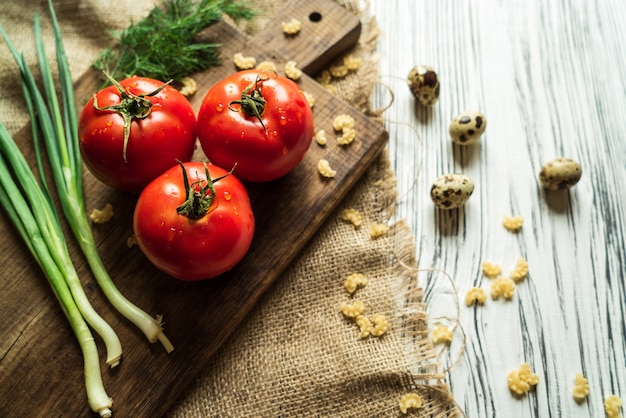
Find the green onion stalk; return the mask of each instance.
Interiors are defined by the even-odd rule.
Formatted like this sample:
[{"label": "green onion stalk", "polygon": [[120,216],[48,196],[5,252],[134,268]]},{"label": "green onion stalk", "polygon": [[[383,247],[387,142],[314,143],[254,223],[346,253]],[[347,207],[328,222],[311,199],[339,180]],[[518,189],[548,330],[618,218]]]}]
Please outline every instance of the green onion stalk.
[{"label": "green onion stalk", "polygon": [[[105,342],[112,367],[118,363],[121,355],[121,347],[116,334],[92,309],[85,310],[85,305],[91,306],[83,292],[76,292],[75,283],[77,275],[69,256],[61,230],[59,220],[45,187],[40,187],[25,159],[4,125],[0,122],[0,202],[31,253],[45,274],[76,336],[83,355],[86,389],[89,406],[102,417],[111,417],[112,400],[106,393],[103,385],[97,348],[87,322],[99,333]],[[9,169],[13,168],[13,175]]]},{"label": "green onion stalk", "polygon": [[[145,335],[151,343],[160,341],[168,353],[175,349],[164,333],[160,315],[153,318],[126,298],[115,285],[104,265],[98,251],[86,212],[82,180],[82,162],[79,147],[77,114],[72,81],[66,54],[63,45],[59,25],[51,1],[48,0],[52,20],[60,85],[61,106],[58,101],[56,87],[50,66],[46,57],[38,17],[35,16],[35,32],[37,51],[46,99],[41,94],[27,66],[19,58],[14,48],[10,47],[21,71],[24,82],[27,101],[34,101],[36,113],[31,114],[31,119],[37,118],[40,125],[54,180],[63,212],[74,235],[86,258],[96,280],[110,303],[126,318],[137,326]],[[35,143],[36,156],[41,172],[43,167],[40,147],[36,138]]]}]

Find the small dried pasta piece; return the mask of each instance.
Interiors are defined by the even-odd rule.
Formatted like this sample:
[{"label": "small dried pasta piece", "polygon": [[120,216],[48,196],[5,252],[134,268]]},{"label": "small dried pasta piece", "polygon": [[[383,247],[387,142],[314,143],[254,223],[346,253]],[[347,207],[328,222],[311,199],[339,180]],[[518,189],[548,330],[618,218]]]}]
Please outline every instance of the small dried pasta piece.
[{"label": "small dried pasta piece", "polygon": [[277,72],[277,69],[276,64],[270,61],[263,61],[257,65],[256,69],[260,71]]},{"label": "small dried pasta piece", "polygon": [[387,332],[388,328],[388,323],[387,319],[384,315],[380,314],[373,314],[371,317],[371,321],[374,325],[371,331],[371,335],[375,337],[379,337],[383,335]]},{"label": "small dried pasta piece", "polygon": [[344,284],[345,289],[348,293],[352,294],[356,291],[359,286],[365,286],[368,282],[364,275],[359,273],[355,273],[350,275],[345,279]]},{"label": "small dried pasta piece", "polygon": [[315,137],[314,137],[316,141],[319,145],[324,146],[326,145],[328,141],[327,140],[326,134],[324,130],[319,130],[315,135]]},{"label": "small dried pasta piece", "polygon": [[423,407],[423,401],[419,394],[415,393],[409,393],[402,396],[399,403],[400,410],[403,414],[407,414],[409,409],[417,409]]},{"label": "small dried pasta piece", "polygon": [[434,344],[445,343],[443,344],[448,344],[452,341],[453,335],[452,330],[444,325],[439,325],[434,328],[431,335],[431,339]]},{"label": "small dried pasta piece", "polygon": [[332,169],[329,162],[325,159],[320,159],[318,162],[317,167],[318,171],[323,177],[330,178],[334,177],[337,173],[336,171]]},{"label": "small dried pasta piece", "polygon": [[485,291],[481,288],[476,287],[472,287],[471,289],[467,291],[465,299],[466,304],[468,307],[477,304],[482,305],[485,303],[487,296]]},{"label": "small dried pasta piece", "polygon": [[309,92],[305,91],[302,92],[310,107],[313,108],[315,104],[315,98],[313,94]]},{"label": "small dried pasta piece", "polygon": [[517,216],[503,216],[502,225],[503,223],[504,228],[511,232],[517,232],[521,230],[523,225],[524,220],[523,216],[519,215],[515,215]]},{"label": "small dried pasta piece", "polygon": [[576,401],[583,401],[588,395],[590,390],[589,385],[587,380],[582,373],[576,373],[575,377],[573,393],[573,396]]},{"label": "small dried pasta piece", "polygon": [[489,278],[494,278],[500,275],[502,269],[500,265],[487,261],[483,261],[481,267],[484,275]]},{"label": "small dried pasta piece", "polygon": [[129,237],[128,237],[126,241],[126,243],[128,248],[132,248],[133,246],[137,245],[137,241],[135,236],[133,235]]},{"label": "small dried pasta piece", "polygon": [[114,214],[113,207],[110,203],[106,203],[105,207],[102,209],[95,209],[90,213],[89,218],[95,223],[100,224],[108,222],[112,218]]},{"label": "small dried pasta piece", "polygon": [[193,78],[189,77],[184,77],[179,81],[183,84],[179,91],[181,94],[187,97],[193,95],[197,90],[197,84],[195,80]]},{"label": "small dried pasta piece", "polygon": [[519,395],[523,395],[530,390],[532,386],[536,386],[539,382],[539,376],[533,373],[529,363],[522,363],[518,369],[515,369],[509,372],[507,379],[508,386],[511,391]]},{"label": "small dried pasta piece", "polygon": [[337,96],[337,91],[336,87],[331,84],[322,84],[323,87],[329,92],[333,95]]},{"label": "small dried pasta piece", "polygon": [[526,260],[522,258],[518,258],[515,265],[514,269],[510,272],[509,276],[517,283],[523,280],[528,274],[528,264]]},{"label": "small dried pasta piece", "polygon": [[341,136],[337,138],[337,143],[340,145],[348,145],[353,142],[356,137],[356,133],[355,129],[347,127],[342,128],[342,134]]},{"label": "small dried pasta piece", "polygon": [[332,77],[329,71],[328,70],[324,70],[317,76],[316,80],[319,84],[324,85],[330,84],[331,80],[332,82]]},{"label": "small dried pasta piece", "polygon": [[620,414],[620,410],[622,406],[622,401],[617,395],[613,394],[605,398],[604,404],[605,412],[608,418],[619,418]]},{"label": "small dried pasta piece", "polygon": [[343,210],[340,215],[341,219],[346,222],[349,222],[357,228],[359,228],[362,224],[362,217],[360,213],[356,210],[352,208],[348,208]]},{"label": "small dried pasta piece", "polygon": [[356,71],[361,67],[362,61],[361,59],[356,57],[353,55],[348,55],[343,58],[343,65],[350,71]]},{"label": "small dried pasta piece", "polygon": [[370,320],[366,317],[363,315],[358,315],[355,319],[355,323],[356,323],[360,330],[360,338],[366,338],[370,335],[372,328],[372,324]]},{"label": "small dried pasta piece", "polygon": [[345,77],[348,73],[349,72],[348,68],[344,65],[334,65],[329,68],[329,71],[333,78],[341,78]]},{"label": "small dried pasta piece", "polygon": [[511,278],[501,277],[494,280],[491,285],[491,293],[492,299],[497,300],[501,296],[507,300],[512,300],[515,290],[515,283]]},{"label": "small dried pasta piece", "polygon": [[358,316],[363,314],[365,307],[363,302],[358,300],[350,304],[342,304],[340,308],[342,313],[349,318],[355,318]]},{"label": "small dried pasta piece", "polygon": [[233,62],[237,69],[242,70],[253,69],[256,65],[256,58],[251,56],[244,56],[240,51],[233,56]]},{"label": "small dried pasta piece", "polygon": [[296,62],[292,60],[289,60],[285,65],[285,69],[284,69],[286,77],[294,81],[300,79],[303,73],[297,66]]},{"label": "small dried pasta piece", "polygon": [[281,28],[282,32],[286,35],[294,35],[300,32],[301,28],[302,28],[302,24],[298,19],[294,18],[293,17],[290,21],[286,22],[281,22]]},{"label": "small dried pasta piece", "polygon": [[370,237],[373,238],[377,238],[384,235],[388,232],[389,228],[387,225],[380,223],[374,223],[370,225]]},{"label": "small dried pasta piece", "polygon": [[338,132],[343,131],[344,128],[354,128],[355,124],[355,121],[353,117],[347,114],[339,114],[334,118],[333,122],[333,126],[334,130]]}]

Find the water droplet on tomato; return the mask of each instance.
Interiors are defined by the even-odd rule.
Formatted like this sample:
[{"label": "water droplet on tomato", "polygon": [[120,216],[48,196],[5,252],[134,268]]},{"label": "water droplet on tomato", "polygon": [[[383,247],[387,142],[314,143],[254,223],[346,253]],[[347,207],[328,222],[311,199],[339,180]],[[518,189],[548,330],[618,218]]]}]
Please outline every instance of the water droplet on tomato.
[{"label": "water droplet on tomato", "polygon": [[216,111],[218,112],[222,112],[225,108],[225,107],[222,103],[218,103],[215,108]]},{"label": "water droplet on tomato", "polygon": [[279,120],[279,124],[282,126],[285,126],[287,123],[287,119],[283,116],[281,116]]},{"label": "water droplet on tomato", "polygon": [[110,121],[107,121],[106,125],[110,127],[111,125],[112,127],[113,122],[109,120]]},{"label": "water droplet on tomato", "polygon": [[232,195],[229,192],[225,191],[224,191],[223,195],[225,200],[230,201],[232,199]]}]

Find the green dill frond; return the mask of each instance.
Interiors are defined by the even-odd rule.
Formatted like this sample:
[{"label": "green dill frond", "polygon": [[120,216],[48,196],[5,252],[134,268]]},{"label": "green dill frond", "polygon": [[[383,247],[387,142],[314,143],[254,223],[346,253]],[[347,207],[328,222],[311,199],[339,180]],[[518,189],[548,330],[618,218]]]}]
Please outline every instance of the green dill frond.
[{"label": "green dill frond", "polygon": [[107,71],[117,80],[137,75],[165,81],[172,79],[180,81],[183,77],[219,64],[219,43],[199,43],[195,41],[196,35],[209,26],[217,22],[225,14],[235,20],[254,18],[254,12],[240,2],[232,0],[202,0],[198,2],[191,0],[164,0],[159,7],[153,8],[146,18],[137,23],[133,23],[126,29],[114,35],[118,41],[116,45],[103,51],[94,63],[96,69]]}]

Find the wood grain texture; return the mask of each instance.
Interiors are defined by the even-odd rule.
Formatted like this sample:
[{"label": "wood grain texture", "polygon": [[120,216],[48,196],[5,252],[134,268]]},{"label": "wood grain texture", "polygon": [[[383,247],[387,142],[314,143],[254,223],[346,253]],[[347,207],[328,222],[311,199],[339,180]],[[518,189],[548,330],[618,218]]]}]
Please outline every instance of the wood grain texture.
[{"label": "wood grain texture", "polygon": [[[119,193],[107,188],[85,171],[86,207],[101,208],[109,201],[115,209],[114,221],[93,228],[104,262],[122,293],[150,314],[164,314],[166,333],[176,348],[169,356],[159,344],[150,345],[136,329],[120,317],[105,301],[75,245],[70,245],[79,276],[85,279],[86,292],[95,307],[119,334],[124,350],[124,358],[118,369],[104,370],[103,379],[110,396],[114,399],[113,411],[117,417],[161,416],[216,350],[224,342],[262,294],[282,272],[359,178],[385,145],[388,134],[383,128],[332,95],[307,75],[298,84],[315,98],[314,115],[316,128],[332,132],[332,121],[337,114],[346,113],[354,117],[362,135],[349,148],[340,148],[336,143],[321,148],[314,142],[304,161],[290,174],[271,183],[247,184],[257,221],[257,228],[251,249],[243,261],[223,277],[200,283],[182,283],[162,274],[148,262],[137,247],[128,248],[125,240],[132,235],[132,217],[136,196]],[[61,411],[62,416],[91,416],[86,403],[80,351],[67,323],[44,278],[7,220],[3,216],[0,225],[0,256],[3,267],[0,312],[3,318],[0,339],[0,417],[43,417],[50,411]],[[328,59],[327,51],[332,48],[336,54],[349,47],[361,24],[328,0],[315,3],[316,11],[326,18],[318,22],[304,21],[305,28],[313,24],[321,42],[303,38],[279,51],[272,50],[266,40],[281,28],[274,26],[252,39],[222,21],[202,34],[210,39],[228,40],[221,49],[223,65],[194,76],[200,88],[191,103],[197,111],[206,91],[213,83],[235,70],[230,58],[237,52],[256,56],[258,61],[271,59],[281,70],[292,49],[308,53],[312,67],[317,56]],[[99,87],[96,73],[88,73],[76,83],[79,104]],[[338,173],[332,180],[322,179],[315,166],[320,158],[327,158]],[[29,136],[27,128],[17,135],[18,141],[28,150]],[[348,25],[336,28],[337,13],[343,13]],[[290,12],[280,16],[284,21],[291,17]],[[194,159],[204,158],[199,150]]]},{"label": "wood grain texture", "polygon": [[[385,115],[390,136],[389,148],[401,195],[396,217],[407,219],[415,235],[421,269],[440,268],[451,274],[458,292],[461,325],[467,335],[465,352],[447,378],[456,399],[468,417],[604,417],[603,403],[606,396],[616,394],[626,401],[626,251],[625,166],[626,56],[626,10],[621,1],[505,1],[399,0],[391,2],[372,1],[372,9],[381,27],[380,48],[382,81],[393,89],[396,99]],[[506,275],[518,256],[527,259],[530,267],[529,277],[518,285],[512,302],[487,300],[484,307],[466,308],[464,294],[473,285],[489,290],[490,281],[481,274],[480,264],[484,260],[500,263]],[[473,179],[477,187],[465,208],[446,212],[436,211],[429,198],[430,185],[440,174],[462,171]],[[541,165],[561,155],[574,158],[584,167],[580,183],[569,191],[550,193],[540,189],[537,178]],[[431,110],[416,106],[404,80],[413,65],[426,64],[436,68],[441,80],[441,99]],[[464,148],[452,145],[447,129],[452,117],[465,110],[481,110],[489,121],[480,145]],[[443,273],[422,272],[418,278],[425,291],[431,316],[456,316],[454,289]],[[507,372],[527,361],[540,376],[539,386],[524,397],[514,397],[507,387]],[[576,403],[572,396],[574,374],[581,371],[588,378],[591,392],[586,402]],[[526,221],[519,234],[508,233],[501,225],[502,215],[523,215]],[[455,362],[463,335],[457,330],[453,344],[441,357],[443,368]],[[381,86],[374,99],[380,108],[389,102],[389,93]]]}]

